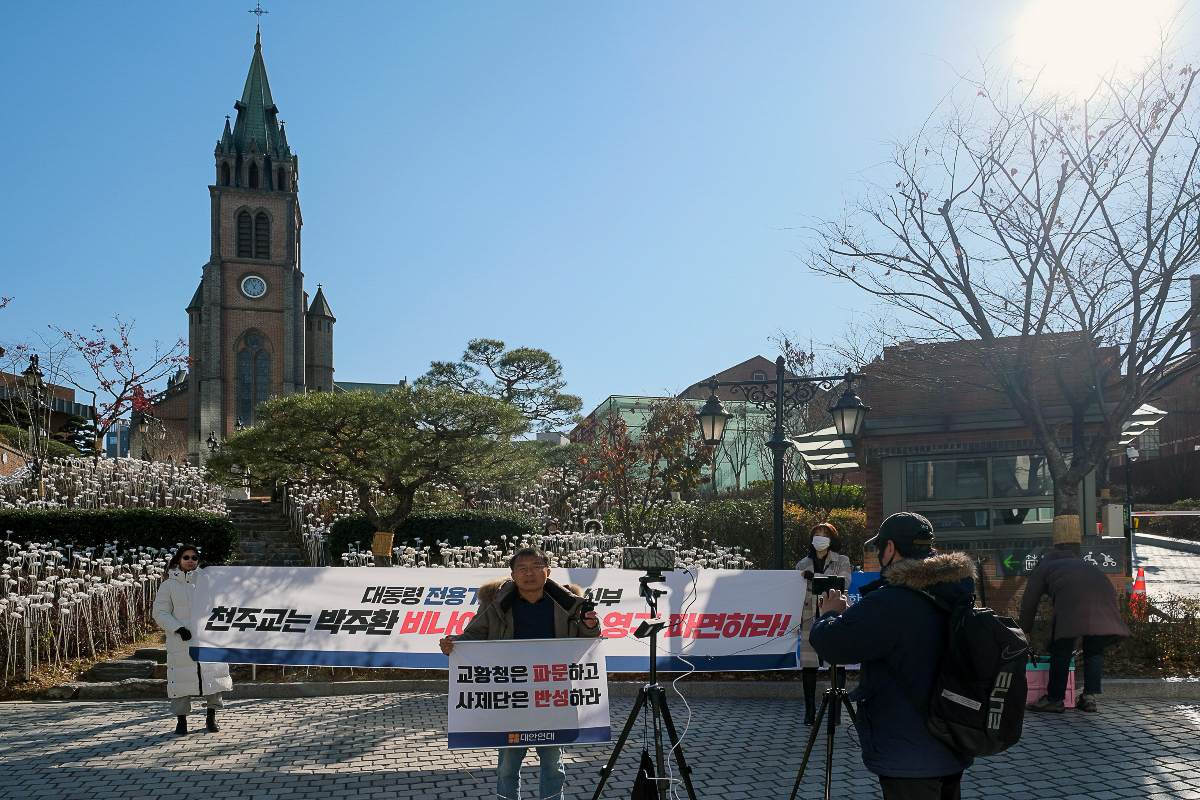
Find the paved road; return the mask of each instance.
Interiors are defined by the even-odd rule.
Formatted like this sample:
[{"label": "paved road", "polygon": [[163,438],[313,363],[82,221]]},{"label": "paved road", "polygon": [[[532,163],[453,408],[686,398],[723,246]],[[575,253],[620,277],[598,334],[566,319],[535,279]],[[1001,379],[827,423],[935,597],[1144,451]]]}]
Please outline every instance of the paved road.
[{"label": "paved road", "polygon": [[[106,703],[0,704],[0,798],[136,799],[143,798],[492,798],[494,751],[447,751],[444,746],[445,694],[413,693],[294,700],[246,700],[227,703],[220,733],[176,737],[164,702],[130,701]],[[1148,798],[1152,800],[1200,800],[1200,705],[1155,701],[1111,701],[1097,714],[1030,715],[1022,744],[1002,756],[981,760],[966,776],[964,798],[1022,800]],[[699,797],[729,800],[788,797],[800,760],[800,705],[792,700],[692,700],[692,727],[684,741]],[[863,768],[848,728],[840,728],[835,747],[834,797],[878,798],[877,784]],[[568,798],[590,799],[599,770],[611,752],[608,746],[588,746],[568,750]],[[639,746],[629,747],[603,797],[628,798]],[[821,797],[823,738],[800,796],[809,800]],[[633,699],[613,698],[614,726],[624,721]],[[669,704],[680,727],[690,714],[674,695]],[[525,781],[536,786],[536,773],[530,770]],[[191,721],[198,726],[204,719],[197,711]]]},{"label": "paved road", "polygon": [[1145,571],[1147,584],[1147,593],[1152,597],[1173,594],[1200,597],[1200,554],[1170,550],[1166,548],[1137,544],[1135,548],[1135,567],[1142,567]]}]

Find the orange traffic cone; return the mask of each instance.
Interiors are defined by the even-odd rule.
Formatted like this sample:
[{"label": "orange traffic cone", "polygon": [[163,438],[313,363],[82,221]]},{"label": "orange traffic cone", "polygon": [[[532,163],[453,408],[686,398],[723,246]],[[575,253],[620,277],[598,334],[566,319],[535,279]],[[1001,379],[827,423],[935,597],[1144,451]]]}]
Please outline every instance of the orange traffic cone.
[{"label": "orange traffic cone", "polygon": [[1145,577],[1143,568],[1138,568],[1137,575],[1130,598],[1130,607],[1132,615],[1137,619],[1142,620],[1147,619],[1148,613],[1148,601],[1146,591]]}]

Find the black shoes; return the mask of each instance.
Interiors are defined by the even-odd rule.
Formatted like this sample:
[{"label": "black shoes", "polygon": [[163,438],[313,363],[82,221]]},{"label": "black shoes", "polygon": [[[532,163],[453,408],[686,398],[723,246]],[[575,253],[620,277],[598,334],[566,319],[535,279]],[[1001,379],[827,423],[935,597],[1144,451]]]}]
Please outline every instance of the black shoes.
[{"label": "black shoes", "polygon": [[186,735],[188,731],[186,719],[186,715],[177,715],[177,725],[175,730],[175,734],[180,735]]},{"label": "black shoes", "polygon": [[209,708],[206,713],[206,730],[209,732],[218,732],[220,729],[216,722],[215,709]]}]

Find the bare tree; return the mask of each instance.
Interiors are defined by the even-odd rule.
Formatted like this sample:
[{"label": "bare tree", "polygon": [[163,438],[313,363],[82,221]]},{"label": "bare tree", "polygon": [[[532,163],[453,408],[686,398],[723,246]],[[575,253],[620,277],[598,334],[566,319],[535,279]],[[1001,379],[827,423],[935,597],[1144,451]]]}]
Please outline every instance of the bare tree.
[{"label": "bare tree", "polygon": [[716,463],[723,461],[728,464],[734,479],[735,491],[744,488],[751,458],[757,449],[766,449],[760,432],[754,424],[754,419],[758,416],[750,412],[748,403],[744,402],[736,405],[731,404],[732,417],[728,421],[725,434],[720,443]]},{"label": "bare tree", "polygon": [[138,348],[132,344],[131,333],[134,323],[121,321],[119,314],[115,319],[115,328],[109,337],[101,327],[94,326],[89,333],[67,331],[51,327],[65,339],[83,361],[90,375],[87,379],[66,375],[67,382],[91,396],[96,430],[95,453],[101,452],[104,435],[122,415],[133,410],[135,398],[141,394],[146,386],[187,365],[186,343],[181,339],[168,348],[156,341],[152,355],[148,357],[137,356]]},{"label": "bare tree", "polygon": [[[38,341],[7,342],[0,346],[0,372],[5,373],[0,383],[0,426],[9,427],[8,443],[20,451],[25,462],[31,465],[43,463],[48,458],[51,445],[51,411],[57,385],[65,380],[64,364],[69,353],[61,341],[55,342],[43,338]],[[32,392],[24,383],[26,370],[33,370],[41,385]]]},{"label": "bare tree", "polygon": [[[1194,69],[1163,54],[1135,76],[1112,75],[1087,99],[1047,95],[1010,75],[963,83],[968,90],[941,124],[931,123],[911,141],[896,148],[886,183],[868,187],[859,203],[840,220],[821,226],[807,264],[818,273],[842,278],[868,292],[916,323],[896,329],[898,338],[924,342],[962,342],[956,357],[982,367],[992,388],[1006,397],[1045,452],[1054,486],[1056,525],[1079,514],[1078,485],[1086,473],[1100,465],[1130,414],[1198,362],[1187,346],[1191,315],[1186,276],[1200,258],[1200,137]],[[1053,395],[1070,407],[1069,432],[1049,420],[1044,403]],[[1089,412],[1102,420],[1089,432],[1083,421]],[[1070,448],[1060,446],[1060,433],[1069,434]]]}]

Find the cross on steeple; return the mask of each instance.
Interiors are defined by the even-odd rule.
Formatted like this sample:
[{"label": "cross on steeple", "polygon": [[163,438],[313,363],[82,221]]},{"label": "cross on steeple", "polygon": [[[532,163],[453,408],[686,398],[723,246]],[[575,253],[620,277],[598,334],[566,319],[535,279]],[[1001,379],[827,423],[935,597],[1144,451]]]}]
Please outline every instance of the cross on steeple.
[{"label": "cross on steeple", "polygon": [[257,15],[258,19],[256,26],[256,30],[259,34],[261,31],[261,15],[269,13],[269,12],[261,8],[261,3],[256,1],[256,8],[249,10],[249,13],[253,13]]}]

